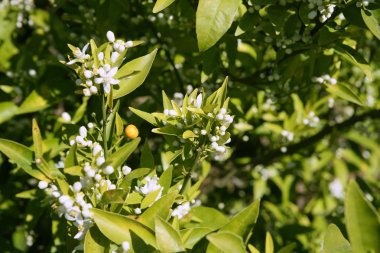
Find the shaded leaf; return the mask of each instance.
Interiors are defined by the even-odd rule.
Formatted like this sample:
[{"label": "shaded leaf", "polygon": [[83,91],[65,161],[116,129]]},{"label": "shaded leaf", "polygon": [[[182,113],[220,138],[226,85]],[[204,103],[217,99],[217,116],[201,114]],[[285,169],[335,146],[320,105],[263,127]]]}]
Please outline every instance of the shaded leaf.
[{"label": "shaded leaf", "polygon": [[346,226],[350,242],[352,247],[352,251],[356,253],[375,252],[380,252],[380,231],[379,216],[375,209],[364,196],[358,185],[354,180],[349,182],[345,202],[345,212]]},{"label": "shaded leaf", "polygon": [[341,98],[357,104],[359,105],[363,105],[359,97],[347,86],[343,84],[336,84],[334,85],[326,84],[328,92]]},{"label": "shaded leaf", "polygon": [[99,230],[96,226],[90,228],[86,234],[84,242],[84,252],[87,253],[102,253],[106,252],[106,248],[109,246],[108,240]]},{"label": "shaded leaf", "polygon": [[364,21],[364,22],[373,35],[379,39],[380,39],[380,28],[379,23],[373,13],[369,10],[367,10],[361,9],[361,15]]}]

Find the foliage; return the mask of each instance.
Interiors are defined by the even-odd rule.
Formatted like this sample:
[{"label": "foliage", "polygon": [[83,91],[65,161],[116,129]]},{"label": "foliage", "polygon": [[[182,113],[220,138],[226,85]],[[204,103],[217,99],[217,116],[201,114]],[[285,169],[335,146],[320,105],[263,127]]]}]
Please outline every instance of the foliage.
[{"label": "foliage", "polygon": [[379,154],[379,68],[380,4],[377,0],[292,1],[242,0],[195,1],[191,0],[149,0],[13,1],[3,0],[0,4],[0,200],[2,230],[0,237],[3,252],[67,252],[75,249],[90,252],[373,252],[379,251]]}]

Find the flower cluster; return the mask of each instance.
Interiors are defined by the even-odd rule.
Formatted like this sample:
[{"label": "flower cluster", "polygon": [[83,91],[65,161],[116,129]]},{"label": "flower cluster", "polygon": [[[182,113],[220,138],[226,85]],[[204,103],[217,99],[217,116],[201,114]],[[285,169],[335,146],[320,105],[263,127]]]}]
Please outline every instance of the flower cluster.
[{"label": "flower cluster", "polygon": [[[223,107],[219,107],[212,105],[206,106],[205,98],[203,99],[204,94],[195,90],[188,96],[187,94],[183,99],[183,103],[181,107],[174,101],[171,101],[173,106],[169,108],[165,108],[162,117],[160,117],[164,126],[163,129],[176,129],[172,130],[179,135],[179,141],[182,143],[189,142],[194,148],[192,149],[200,152],[204,156],[209,156],[216,160],[223,160],[227,152],[227,145],[230,141],[230,135],[227,130],[233,121],[233,117],[227,113],[227,109]],[[177,100],[179,97],[177,93]]]},{"label": "flower cluster", "polygon": [[158,177],[156,176],[153,177],[147,176],[142,181],[143,184],[138,187],[137,186],[135,187],[136,191],[146,196],[147,195],[151,193],[151,192],[158,191],[158,194],[155,200],[156,201],[161,198],[162,194],[163,187],[158,183]]},{"label": "flower cluster", "polygon": [[18,12],[17,13],[17,19],[16,24],[17,28],[21,28],[24,24],[28,24],[29,26],[33,26],[34,22],[33,21],[30,17],[29,15],[35,7],[34,0],[3,0],[0,4],[0,10],[3,9],[8,9],[8,8],[12,11]]},{"label": "flower cluster", "polygon": [[360,0],[362,1],[357,1],[356,4],[357,7],[361,8],[362,6],[367,7],[370,3],[374,3],[376,1],[374,0]]},{"label": "flower cluster", "polygon": [[334,85],[338,82],[337,81],[336,79],[331,77],[332,76],[325,74],[327,75],[324,75],[320,77],[314,77],[313,76],[312,81],[315,82],[322,84],[326,84],[325,83]]},{"label": "flower cluster", "polygon": [[308,14],[308,18],[311,19],[315,19],[313,18],[317,17],[319,11],[320,16],[319,17],[320,22],[324,22],[329,18],[331,17],[333,13],[336,6],[336,5],[329,2],[327,3],[321,0],[308,0],[308,7],[310,11]]},{"label": "flower cluster", "polygon": [[39,188],[44,190],[52,199],[53,207],[56,211],[60,217],[64,216],[66,220],[70,221],[78,228],[78,233],[74,237],[74,239],[83,240],[86,232],[93,224],[93,220],[91,218],[91,212],[88,210],[93,207],[91,203],[86,202],[85,195],[82,191],[81,193],[82,185],[80,182],[75,182],[70,188],[70,194],[65,194],[61,191],[58,188],[55,184],[51,183],[50,184],[44,181],[40,181],[38,185]]},{"label": "flower cluster", "polygon": [[87,43],[82,49],[69,45],[70,48],[74,56],[71,60],[65,63],[68,65],[80,64],[79,68],[74,67],[77,71],[80,78],[76,81],[79,86],[83,87],[82,91],[85,96],[90,96],[98,94],[100,89],[106,95],[110,94],[113,85],[119,84],[121,80],[115,77],[117,73],[126,53],[127,49],[135,44],[131,41],[126,42],[120,39],[115,40],[115,36],[112,31],[108,31],[107,36],[108,42],[98,48],[91,42],[91,46],[92,53],[96,52],[95,56],[86,53],[90,43]]},{"label": "flower cluster", "polygon": [[317,127],[320,120],[318,116],[315,115],[314,111],[310,111],[306,117],[304,117],[303,121],[304,125],[306,125],[312,127]]}]

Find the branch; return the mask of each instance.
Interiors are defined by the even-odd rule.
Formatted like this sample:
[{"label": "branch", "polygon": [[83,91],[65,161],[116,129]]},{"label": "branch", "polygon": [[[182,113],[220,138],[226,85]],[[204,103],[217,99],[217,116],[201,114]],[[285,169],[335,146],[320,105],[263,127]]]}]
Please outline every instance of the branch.
[{"label": "branch", "polygon": [[368,118],[376,119],[380,119],[380,109],[375,109],[366,112],[359,115],[353,116],[344,122],[333,125],[328,125],[324,127],[321,131],[310,137],[300,141],[297,143],[291,144],[285,148],[287,148],[287,152],[283,153],[280,148],[272,150],[261,156],[257,157],[253,159],[253,164],[256,165],[261,164],[266,165],[283,156],[293,154],[304,148],[317,142],[334,131],[340,131],[352,126],[356,123],[364,120]]}]

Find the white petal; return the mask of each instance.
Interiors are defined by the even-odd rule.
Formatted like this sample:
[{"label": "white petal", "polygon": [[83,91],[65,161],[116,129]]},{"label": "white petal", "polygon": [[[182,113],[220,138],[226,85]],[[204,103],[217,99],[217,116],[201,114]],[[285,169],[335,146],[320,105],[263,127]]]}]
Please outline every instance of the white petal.
[{"label": "white petal", "polygon": [[101,77],[105,77],[107,74],[105,69],[104,68],[100,68],[98,69],[98,73]]},{"label": "white petal", "polygon": [[109,71],[107,75],[108,77],[112,77],[117,73],[118,69],[119,68],[115,67],[113,68]]},{"label": "white petal", "polygon": [[95,83],[99,84],[103,82],[103,78],[101,77],[99,78],[95,78]]},{"label": "white petal", "polygon": [[106,35],[108,40],[111,42],[114,42],[115,41],[115,37],[113,32],[112,31],[108,31]]},{"label": "white petal", "polygon": [[119,84],[120,82],[121,81],[117,79],[113,79],[113,77],[110,81],[110,84],[114,85],[115,84]]},{"label": "white petal", "polygon": [[111,93],[110,92],[110,85],[111,84],[108,83],[104,84],[103,89],[104,87],[104,92],[107,94]]},{"label": "white petal", "polygon": [[83,55],[85,53],[89,45],[89,43],[88,43],[83,47],[82,51]]}]

